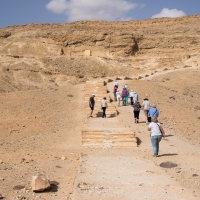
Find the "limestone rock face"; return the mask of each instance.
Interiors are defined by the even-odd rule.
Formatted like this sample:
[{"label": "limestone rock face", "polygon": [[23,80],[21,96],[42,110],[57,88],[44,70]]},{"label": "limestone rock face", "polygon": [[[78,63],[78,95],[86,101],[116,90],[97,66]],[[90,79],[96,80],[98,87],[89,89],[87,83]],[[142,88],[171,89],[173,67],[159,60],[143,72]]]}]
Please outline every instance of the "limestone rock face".
[{"label": "limestone rock face", "polygon": [[46,175],[42,174],[41,174],[37,176],[33,176],[32,179],[32,184],[31,184],[33,192],[39,192],[49,189],[51,187],[50,184],[50,183]]},{"label": "limestone rock face", "polygon": [[[200,66],[200,26],[200,15],[194,15],[192,16],[173,18],[162,18],[137,21],[116,22],[96,21],[80,21],[71,23],[59,24],[30,24],[19,26],[11,26],[0,29],[0,92],[40,88],[43,86],[48,87],[57,86],[57,77],[64,77],[66,81],[60,81],[59,85],[63,85],[69,80],[75,77],[76,81],[82,82],[92,78],[96,78],[120,76],[134,77],[140,74],[148,74],[158,70],[180,68],[184,66]],[[85,56],[85,50],[91,51],[90,56]]]}]

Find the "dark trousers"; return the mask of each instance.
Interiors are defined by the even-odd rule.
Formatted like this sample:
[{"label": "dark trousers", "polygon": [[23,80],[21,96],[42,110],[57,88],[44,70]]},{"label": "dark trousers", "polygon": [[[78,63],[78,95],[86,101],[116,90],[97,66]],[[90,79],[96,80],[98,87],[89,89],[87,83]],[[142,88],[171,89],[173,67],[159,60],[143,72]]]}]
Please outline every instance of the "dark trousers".
[{"label": "dark trousers", "polygon": [[134,111],[134,117],[135,119],[139,119],[139,115],[140,111]]},{"label": "dark trousers", "polygon": [[117,101],[116,93],[114,91],[114,101]]},{"label": "dark trousers", "polygon": [[126,105],[126,96],[122,96],[123,105]]},{"label": "dark trousers", "polygon": [[104,118],[105,117],[106,119],[106,112],[105,114],[106,110],[106,107],[102,107],[103,113],[102,118]]},{"label": "dark trousers", "polygon": [[131,105],[133,105],[133,97],[130,97]]}]

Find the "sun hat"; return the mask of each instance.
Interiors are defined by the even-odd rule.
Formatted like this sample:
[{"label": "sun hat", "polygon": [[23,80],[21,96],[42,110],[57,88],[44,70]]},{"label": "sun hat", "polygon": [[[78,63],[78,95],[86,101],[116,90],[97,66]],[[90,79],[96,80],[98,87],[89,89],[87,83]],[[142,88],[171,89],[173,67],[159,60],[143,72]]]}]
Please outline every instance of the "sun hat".
[{"label": "sun hat", "polygon": [[95,96],[95,94],[92,94],[92,96]]},{"label": "sun hat", "polygon": [[158,122],[157,118],[158,117],[154,116],[151,118],[151,122],[156,122],[154,123]]}]

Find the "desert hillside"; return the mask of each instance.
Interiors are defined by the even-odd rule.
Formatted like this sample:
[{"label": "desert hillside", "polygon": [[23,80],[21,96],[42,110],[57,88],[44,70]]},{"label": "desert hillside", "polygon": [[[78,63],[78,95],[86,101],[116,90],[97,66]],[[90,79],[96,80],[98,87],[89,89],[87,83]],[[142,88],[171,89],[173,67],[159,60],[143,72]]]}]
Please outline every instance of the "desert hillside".
[{"label": "desert hillside", "polygon": [[[167,18],[157,19],[151,19],[142,21],[118,22],[92,21],[81,21],[72,23],[60,24],[30,24],[19,26],[6,27],[0,29],[0,40],[1,78],[0,80],[4,86],[1,85],[1,91],[7,91],[20,90],[24,88],[29,88],[40,87],[45,84],[47,86],[54,84],[58,85],[66,81],[74,81],[84,81],[91,77],[122,76],[136,77],[140,74],[151,74],[158,70],[180,68],[189,65],[199,65],[200,35],[200,14],[195,16],[183,17],[172,19]],[[91,50],[91,56],[85,56],[85,50]]]}]

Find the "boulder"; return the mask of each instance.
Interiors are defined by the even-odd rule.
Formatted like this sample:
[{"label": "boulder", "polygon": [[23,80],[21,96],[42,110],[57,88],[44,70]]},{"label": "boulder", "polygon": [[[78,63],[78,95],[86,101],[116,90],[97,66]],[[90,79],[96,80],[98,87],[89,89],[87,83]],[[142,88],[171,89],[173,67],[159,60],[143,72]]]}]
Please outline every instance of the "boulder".
[{"label": "boulder", "polygon": [[46,175],[42,174],[35,176],[32,177],[32,184],[31,184],[33,192],[41,192],[50,188],[51,186],[49,181]]},{"label": "boulder", "polygon": [[67,157],[63,155],[61,158],[61,160],[66,160],[67,158]]}]

